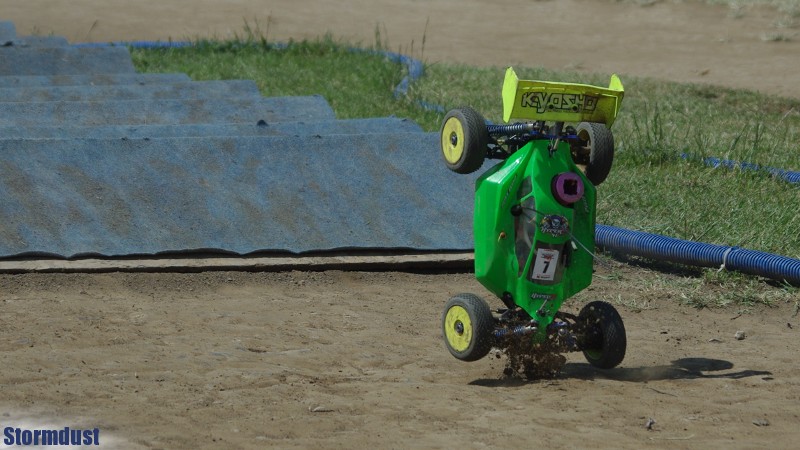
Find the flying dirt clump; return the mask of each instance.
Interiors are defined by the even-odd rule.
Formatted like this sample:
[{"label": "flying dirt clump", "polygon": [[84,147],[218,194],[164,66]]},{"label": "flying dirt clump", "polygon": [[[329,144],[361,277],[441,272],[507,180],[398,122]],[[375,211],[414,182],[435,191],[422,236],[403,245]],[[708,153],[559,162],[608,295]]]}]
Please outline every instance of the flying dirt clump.
[{"label": "flying dirt clump", "polygon": [[566,357],[556,350],[544,346],[540,344],[535,344],[532,350],[530,343],[523,340],[515,340],[500,350],[506,355],[506,365],[503,371],[503,377],[507,379],[519,379],[528,381],[557,378],[566,363]]}]

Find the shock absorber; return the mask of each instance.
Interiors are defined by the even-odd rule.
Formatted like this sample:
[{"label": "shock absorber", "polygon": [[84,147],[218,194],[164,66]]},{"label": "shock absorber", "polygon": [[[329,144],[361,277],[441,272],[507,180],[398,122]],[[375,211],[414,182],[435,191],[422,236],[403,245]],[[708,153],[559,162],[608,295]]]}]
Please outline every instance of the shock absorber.
[{"label": "shock absorber", "polygon": [[535,129],[535,123],[514,123],[516,124],[504,125],[487,125],[488,134],[493,135],[504,135],[508,136],[534,131]]},{"label": "shock absorber", "polygon": [[535,324],[530,324],[526,325],[521,325],[511,328],[499,328],[494,330],[494,334],[495,338],[500,339],[507,337],[516,336],[523,336],[535,333],[538,329]]}]

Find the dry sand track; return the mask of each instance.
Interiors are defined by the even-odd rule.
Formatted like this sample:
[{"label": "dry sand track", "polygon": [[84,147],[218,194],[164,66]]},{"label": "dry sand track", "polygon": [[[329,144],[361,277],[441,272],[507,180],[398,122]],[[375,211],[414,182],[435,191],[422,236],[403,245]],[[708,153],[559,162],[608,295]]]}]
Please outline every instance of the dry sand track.
[{"label": "dry sand track", "polygon": [[[447,353],[440,338],[439,323],[443,301],[457,292],[483,292],[470,275],[342,272],[147,274],[37,274],[0,276],[1,425],[17,427],[32,423],[101,429],[101,437],[118,448],[289,448],[625,448],[793,448],[798,436],[800,378],[796,371],[798,320],[789,301],[741,315],[735,310],[696,310],[680,305],[680,299],[657,290],[637,288],[642,279],[667,281],[676,277],[622,267],[611,275],[601,269],[591,291],[564,307],[575,313],[586,298],[616,300],[628,331],[629,349],[622,367],[603,373],[590,367],[579,354],[572,354],[560,378],[529,382],[502,379],[505,360],[490,357],[474,363],[461,363]],[[744,340],[733,339],[740,329],[748,334]],[[656,420],[650,431],[645,427],[649,419]]]}]

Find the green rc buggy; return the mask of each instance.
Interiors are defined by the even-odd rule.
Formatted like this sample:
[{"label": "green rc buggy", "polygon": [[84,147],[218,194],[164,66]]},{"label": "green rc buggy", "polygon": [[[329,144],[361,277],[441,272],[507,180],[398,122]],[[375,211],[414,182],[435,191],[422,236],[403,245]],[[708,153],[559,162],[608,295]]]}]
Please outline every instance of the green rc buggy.
[{"label": "green rc buggy", "polygon": [[465,174],[478,170],[487,158],[500,160],[477,179],[475,189],[474,224],[475,274],[478,281],[503,302],[505,308],[493,311],[484,299],[474,294],[458,294],[447,301],[442,318],[443,333],[447,348],[453,356],[464,361],[475,361],[487,355],[492,348],[513,348],[533,356],[581,350],[589,363],[604,370],[622,363],[626,349],[626,335],[621,317],[611,304],[600,301],[587,303],[577,315],[559,311],[564,301],[590,285],[593,271],[596,188],[610,173],[615,145],[610,129],[618,113],[624,93],[620,80],[614,75],[608,88],[577,84],[519,80],[513,69],[508,67],[503,86],[504,122],[520,121],[509,125],[488,125],[479,113],[468,107],[454,109],[445,116],[441,130],[441,149],[446,166],[455,172]]}]

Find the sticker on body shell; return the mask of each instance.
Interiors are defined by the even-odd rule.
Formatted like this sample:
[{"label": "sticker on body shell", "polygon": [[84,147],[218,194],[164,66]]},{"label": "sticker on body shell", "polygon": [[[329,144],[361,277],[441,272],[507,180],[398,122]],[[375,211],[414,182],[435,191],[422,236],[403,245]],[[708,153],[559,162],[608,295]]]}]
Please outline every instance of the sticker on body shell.
[{"label": "sticker on body shell", "polygon": [[547,215],[540,221],[540,227],[542,232],[555,237],[565,236],[568,232],[568,222],[565,217],[557,215]]},{"label": "sticker on body shell", "polygon": [[531,294],[530,298],[533,300],[542,300],[549,301],[555,298],[555,294],[551,294],[535,293],[535,292]]},{"label": "sticker on body shell", "polygon": [[568,112],[593,112],[597,108],[599,97],[582,94],[566,93],[547,93],[539,91],[524,92],[520,98],[520,106],[523,108],[530,108],[535,109],[538,114],[542,114],[547,111]]},{"label": "sticker on body shell", "polygon": [[554,249],[538,248],[536,254],[535,262],[531,272],[531,279],[535,281],[552,281],[554,280],[559,258],[559,251]]}]

